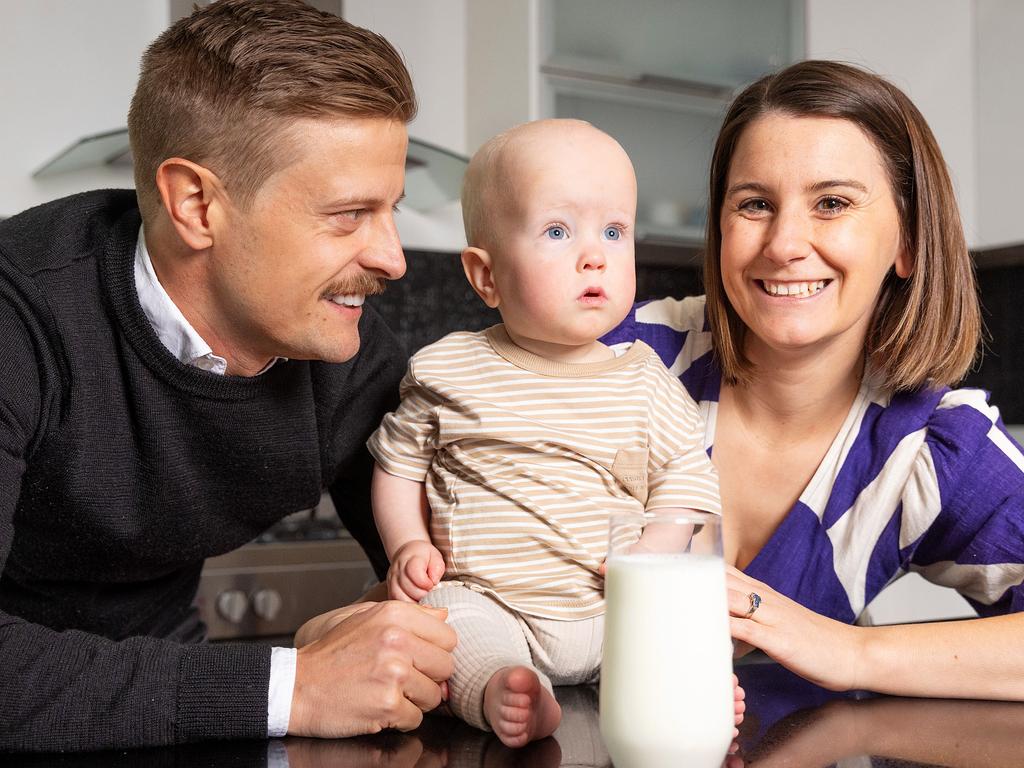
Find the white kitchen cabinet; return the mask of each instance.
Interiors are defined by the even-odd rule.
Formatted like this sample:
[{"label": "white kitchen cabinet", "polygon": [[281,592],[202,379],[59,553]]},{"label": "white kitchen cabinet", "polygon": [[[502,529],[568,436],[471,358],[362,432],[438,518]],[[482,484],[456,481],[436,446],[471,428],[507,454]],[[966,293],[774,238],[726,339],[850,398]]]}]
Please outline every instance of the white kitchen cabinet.
[{"label": "white kitchen cabinet", "polygon": [[524,121],[546,117],[573,117],[587,120],[616,137],[633,159],[639,181],[638,236],[648,242],[694,244],[702,240],[706,215],[706,176],[712,145],[726,107],[737,91],[763,74],[800,58],[803,51],[803,3],[790,0],[636,0],[627,4],[616,0],[515,0],[503,3],[470,3],[467,7],[467,101],[471,106],[466,130],[471,150],[501,130]]}]

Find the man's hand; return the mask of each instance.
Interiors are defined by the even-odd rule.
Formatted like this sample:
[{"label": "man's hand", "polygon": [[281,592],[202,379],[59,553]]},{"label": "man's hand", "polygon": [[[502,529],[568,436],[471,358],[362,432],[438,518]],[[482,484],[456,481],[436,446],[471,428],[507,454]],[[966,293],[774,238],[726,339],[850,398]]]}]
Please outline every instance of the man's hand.
[{"label": "man's hand", "polygon": [[444,573],[445,567],[442,555],[439,550],[427,541],[413,540],[404,544],[395,551],[387,577],[389,598],[411,602],[418,602],[439,582]]},{"label": "man's hand", "polygon": [[310,621],[300,631],[295,680],[288,731],[292,735],[333,738],[372,733],[388,728],[411,730],[421,724],[423,712],[434,709],[442,700],[441,684],[452,672],[451,651],[456,645],[456,633],[444,623],[446,610],[390,601],[385,603],[352,605]]}]

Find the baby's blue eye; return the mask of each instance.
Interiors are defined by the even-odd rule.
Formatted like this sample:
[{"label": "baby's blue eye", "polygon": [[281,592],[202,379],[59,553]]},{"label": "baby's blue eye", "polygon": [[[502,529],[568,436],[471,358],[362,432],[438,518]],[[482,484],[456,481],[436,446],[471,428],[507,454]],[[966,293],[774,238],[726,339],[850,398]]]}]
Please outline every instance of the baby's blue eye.
[{"label": "baby's blue eye", "polygon": [[621,237],[621,232],[615,227],[607,227],[604,231],[605,237],[609,240],[617,240]]},{"label": "baby's blue eye", "polygon": [[564,228],[560,226],[553,226],[546,230],[546,232],[549,238],[555,240],[561,240],[566,238],[566,232]]}]

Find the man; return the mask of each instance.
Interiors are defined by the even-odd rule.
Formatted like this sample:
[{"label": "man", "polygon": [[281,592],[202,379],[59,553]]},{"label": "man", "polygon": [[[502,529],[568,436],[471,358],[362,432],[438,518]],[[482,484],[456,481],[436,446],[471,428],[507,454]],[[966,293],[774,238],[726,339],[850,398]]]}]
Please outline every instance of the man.
[{"label": "man", "polygon": [[324,487],[380,572],[386,566],[368,509],[369,462],[363,442],[394,402],[405,359],[392,335],[362,301],[406,270],[392,215],[402,195],[407,123],[416,111],[411,82],[398,54],[380,37],[294,0],[222,0],[171,26],[147,51],[129,117],[138,192],[94,191],[40,206],[0,224],[0,750],[78,750],[292,734],[334,736],[413,727],[439,702],[455,639],[441,611],[389,603],[344,609],[309,622],[295,649],[201,644],[204,629],[192,604],[204,558],[237,548],[286,514],[314,505]]}]

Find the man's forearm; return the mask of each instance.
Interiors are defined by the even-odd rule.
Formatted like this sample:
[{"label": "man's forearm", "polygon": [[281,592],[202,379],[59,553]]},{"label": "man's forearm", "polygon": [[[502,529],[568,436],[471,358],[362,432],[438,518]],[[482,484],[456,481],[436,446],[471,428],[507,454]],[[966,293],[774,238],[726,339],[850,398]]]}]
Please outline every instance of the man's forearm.
[{"label": "man's forearm", "polygon": [[74,751],[155,746],[218,738],[265,738],[267,731],[267,698],[271,650],[265,647],[242,645],[183,645],[148,637],[134,637],[117,642],[79,631],[58,632],[0,613],[0,656],[5,659],[0,677],[0,751]]}]

